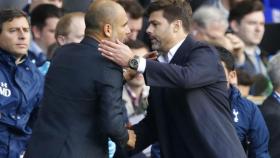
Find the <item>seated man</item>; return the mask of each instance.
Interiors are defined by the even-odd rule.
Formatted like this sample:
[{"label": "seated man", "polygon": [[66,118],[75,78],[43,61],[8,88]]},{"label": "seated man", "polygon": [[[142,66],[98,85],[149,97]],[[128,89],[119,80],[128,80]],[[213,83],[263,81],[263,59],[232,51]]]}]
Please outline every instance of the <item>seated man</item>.
[{"label": "seated man", "polygon": [[256,105],[250,101],[242,97],[239,91],[235,86],[237,83],[237,78],[234,63],[234,58],[232,54],[227,50],[221,47],[216,47],[222,62],[228,82],[230,97],[230,102],[232,110],[233,116],[234,125],[240,140],[245,150],[247,150],[248,156],[250,158],[269,158],[268,148],[269,134],[265,122],[261,113]]},{"label": "seated man", "polygon": [[0,158],[18,158],[23,155],[28,141],[32,132],[32,125],[36,117],[36,113],[43,93],[43,77],[33,63],[29,59],[27,56],[27,52],[31,37],[30,32],[30,27],[27,15],[23,12],[19,10],[2,10],[0,13]]}]

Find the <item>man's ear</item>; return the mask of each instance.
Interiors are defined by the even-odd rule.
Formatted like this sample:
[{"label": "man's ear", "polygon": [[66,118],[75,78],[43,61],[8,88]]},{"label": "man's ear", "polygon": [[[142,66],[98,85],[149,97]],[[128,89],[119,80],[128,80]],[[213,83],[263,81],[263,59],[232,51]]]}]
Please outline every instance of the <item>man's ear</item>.
[{"label": "man's ear", "polygon": [[173,30],[174,32],[178,32],[180,29],[180,28],[184,27],[182,25],[182,21],[180,20],[175,20],[173,23],[174,26]]},{"label": "man's ear", "polygon": [[239,23],[235,20],[231,20],[233,21],[229,21],[231,22],[229,23],[231,28],[234,32],[239,32]]},{"label": "man's ear", "polygon": [[112,25],[108,24],[106,24],[103,26],[103,30],[106,37],[109,38],[112,36]]},{"label": "man's ear", "polygon": [[40,28],[39,28],[36,26],[32,26],[31,28],[33,35],[34,40],[35,39],[39,39],[41,36],[41,32]]},{"label": "man's ear", "polygon": [[230,71],[228,75],[230,76],[228,76],[230,84],[237,85],[238,84],[237,75],[236,71],[234,70],[235,71]]},{"label": "man's ear", "polygon": [[61,35],[58,35],[56,39],[57,43],[61,46],[65,44],[66,42],[65,37]]}]

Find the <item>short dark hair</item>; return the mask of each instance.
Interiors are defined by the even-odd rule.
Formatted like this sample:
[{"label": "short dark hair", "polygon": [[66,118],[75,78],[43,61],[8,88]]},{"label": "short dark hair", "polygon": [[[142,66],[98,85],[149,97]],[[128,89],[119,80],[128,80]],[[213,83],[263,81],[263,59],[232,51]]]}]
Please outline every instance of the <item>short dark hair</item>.
[{"label": "short dark hair", "polygon": [[122,6],[125,10],[128,14],[129,13],[131,18],[133,19],[137,19],[141,18],[144,14],[144,10],[143,8],[138,1],[134,0],[129,1],[127,0],[121,0],[117,2],[121,5],[122,5]]},{"label": "short dark hair", "polygon": [[148,47],[144,44],[145,43],[140,40],[136,39],[137,40],[128,40],[125,44],[132,49],[137,49],[144,48],[148,49]]},{"label": "short dark hair", "polygon": [[34,8],[34,9],[31,13],[31,24],[32,26],[36,26],[40,29],[42,29],[46,24],[46,20],[49,18],[54,18],[52,17],[60,18],[63,14],[62,10],[54,5],[50,4],[42,4]]},{"label": "short dark hair", "polygon": [[216,46],[215,47],[217,51],[221,61],[225,63],[225,66],[228,71],[234,71],[235,69],[235,61],[234,57],[231,52],[224,48],[225,47]]},{"label": "short dark hair", "polygon": [[259,1],[258,0],[252,1],[246,0],[241,2],[240,2],[235,5],[230,11],[229,17],[229,21],[235,20],[239,23],[242,19],[242,18],[248,14],[252,13],[253,12],[260,11],[264,11],[263,4]]},{"label": "short dark hair", "polygon": [[236,72],[237,72],[238,84],[240,85],[251,86],[253,83],[254,82],[252,77],[246,72],[240,69],[237,69]]},{"label": "short dark hair", "polygon": [[149,15],[153,12],[161,10],[163,10],[163,15],[167,20],[170,23],[176,20],[181,20],[185,31],[189,31],[190,27],[190,23],[192,14],[192,10],[190,4],[187,0],[158,0],[156,1],[151,3],[148,7],[146,11],[147,14]]},{"label": "short dark hair", "polygon": [[30,23],[28,19],[28,17],[26,13],[20,10],[16,9],[4,9],[6,10],[1,10],[0,13],[0,34],[2,31],[3,23],[8,22],[6,21],[11,21],[15,18],[23,17],[26,18],[26,19],[30,26]]}]

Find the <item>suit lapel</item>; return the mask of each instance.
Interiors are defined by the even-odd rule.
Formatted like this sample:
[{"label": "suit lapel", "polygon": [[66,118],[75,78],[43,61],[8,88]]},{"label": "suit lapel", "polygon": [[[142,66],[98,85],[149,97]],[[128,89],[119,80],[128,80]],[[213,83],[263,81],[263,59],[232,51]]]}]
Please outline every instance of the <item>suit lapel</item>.
[{"label": "suit lapel", "polygon": [[179,65],[185,64],[183,63],[185,58],[188,57],[188,56],[191,52],[191,48],[193,47],[194,43],[195,42],[191,36],[192,35],[188,35],[185,40],[184,40],[182,44],[176,52],[171,61],[169,62],[172,64],[181,64]]}]

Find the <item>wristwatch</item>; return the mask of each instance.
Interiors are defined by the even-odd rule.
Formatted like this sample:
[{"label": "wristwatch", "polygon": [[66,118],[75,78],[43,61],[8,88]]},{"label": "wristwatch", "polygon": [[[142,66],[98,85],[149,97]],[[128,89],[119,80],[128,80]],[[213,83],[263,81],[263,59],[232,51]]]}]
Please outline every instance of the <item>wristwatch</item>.
[{"label": "wristwatch", "polygon": [[129,60],[128,65],[131,69],[136,70],[138,69],[139,64],[140,60],[139,56],[135,55],[132,59]]}]

